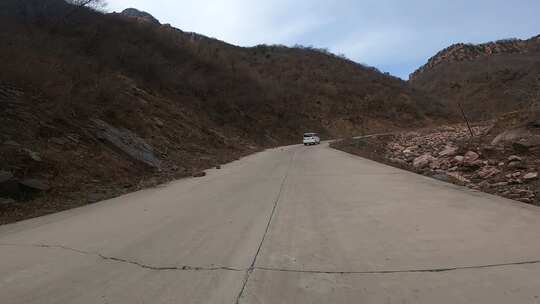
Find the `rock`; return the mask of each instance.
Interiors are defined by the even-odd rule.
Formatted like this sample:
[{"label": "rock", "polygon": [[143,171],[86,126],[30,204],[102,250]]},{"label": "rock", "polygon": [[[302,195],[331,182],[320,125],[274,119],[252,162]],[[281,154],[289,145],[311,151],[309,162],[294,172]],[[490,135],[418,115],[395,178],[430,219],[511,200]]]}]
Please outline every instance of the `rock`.
[{"label": "rock", "polygon": [[505,195],[509,198],[513,199],[517,199],[521,198],[521,195],[519,194],[510,193],[510,194]]},{"label": "rock", "polygon": [[518,156],[514,155],[512,155],[508,157],[508,161],[511,162],[518,161],[522,161],[522,158]]},{"label": "rock", "polygon": [[450,180],[447,174],[436,174],[432,176],[432,178],[445,182],[450,182]]},{"label": "rock", "polygon": [[473,183],[470,183],[466,185],[468,188],[475,190],[479,190],[480,188],[479,186]]},{"label": "rock", "polygon": [[218,169],[221,169],[221,167],[222,166],[218,165],[217,164],[216,169],[220,170]]},{"label": "rock", "polygon": [[389,161],[396,164],[400,165],[404,167],[408,167],[408,162],[402,159],[398,158],[389,158]]},{"label": "rock", "polygon": [[8,171],[0,170],[0,183],[6,182],[12,179],[13,178],[13,174],[12,173]]},{"label": "rock", "polygon": [[540,135],[535,135],[526,127],[513,128],[515,129],[508,130],[496,136],[492,142],[492,145],[507,145],[511,144],[513,148],[517,151],[526,151],[535,146],[540,146]]},{"label": "rock", "polygon": [[445,161],[440,159],[434,158],[430,164],[429,165],[430,169],[434,170],[443,168],[444,167],[448,167],[448,165]]},{"label": "rock", "polygon": [[500,162],[499,161],[498,166],[501,167],[505,166],[505,163],[504,162]]},{"label": "rock", "polygon": [[483,179],[487,179],[492,177],[500,173],[501,171],[494,167],[493,167],[488,166],[484,167],[477,172],[478,176]]},{"label": "rock", "polygon": [[141,11],[134,8],[128,8],[121,12],[121,14],[138,20],[142,22],[147,22],[153,24],[159,25],[160,23],[157,19],[150,14],[144,11]]},{"label": "rock", "polygon": [[515,152],[520,153],[524,153],[528,152],[529,148],[529,147],[519,142],[514,142],[513,144],[512,142],[512,147]]},{"label": "rock", "polygon": [[68,144],[70,142],[69,139],[56,137],[54,138],[49,139],[49,142],[62,146]]},{"label": "rock", "polygon": [[476,161],[468,163],[469,162],[463,162],[463,166],[470,170],[475,170],[481,168],[483,165],[484,167],[484,162],[480,160],[476,160]]},{"label": "rock", "polygon": [[76,134],[71,134],[65,137],[74,143],[77,144],[79,143],[79,139],[77,138],[80,137]]},{"label": "rock", "polygon": [[164,126],[164,125],[163,121],[156,117],[154,117],[154,121],[156,125],[160,128],[163,128]]},{"label": "rock", "polygon": [[446,174],[448,175],[448,176],[464,184],[467,184],[471,182],[470,180],[466,178],[458,172],[450,172]]},{"label": "rock", "polygon": [[530,197],[534,196],[534,193],[532,191],[525,189],[518,189],[516,188],[511,190],[511,193],[519,195],[525,197]]},{"label": "rock", "polygon": [[497,160],[493,160],[491,159],[487,161],[487,165],[493,166],[497,166],[499,164]]},{"label": "rock", "polygon": [[28,149],[24,149],[24,150],[28,155],[31,159],[37,162],[41,162],[42,160],[41,155],[40,157],[39,153],[33,151]]},{"label": "rock", "polygon": [[422,169],[428,166],[431,162],[435,160],[435,158],[429,153],[427,153],[414,159],[413,163],[413,167],[417,169]]},{"label": "rock", "polygon": [[522,138],[517,141],[512,143],[512,147],[518,152],[523,151],[521,152],[526,152],[530,150],[532,148],[540,146],[540,135],[533,135],[523,138]]},{"label": "rock", "polygon": [[489,145],[487,146],[482,146],[480,149],[483,155],[487,155],[496,152],[497,148],[493,146]]},{"label": "rock", "polygon": [[408,147],[401,152],[407,156],[415,156],[418,154],[415,152],[418,148],[418,146],[410,146],[412,147]]},{"label": "rock", "polygon": [[513,161],[509,163],[508,163],[507,167],[509,168],[520,169],[527,169],[527,165],[525,164],[521,161]]},{"label": "rock", "polygon": [[529,204],[532,204],[533,202],[534,201],[530,198],[519,198],[518,201]]},{"label": "rock", "polygon": [[136,161],[138,161],[151,167],[160,170],[161,162],[155,155],[153,149],[149,144],[137,135],[129,130],[122,128],[116,128],[101,120],[97,119],[93,119],[92,121],[97,129],[96,132],[98,138],[107,143],[131,158]]},{"label": "rock", "polygon": [[6,198],[0,197],[0,205],[7,205],[12,204],[16,202],[15,200],[10,198]]},{"label": "rock", "polygon": [[483,181],[477,185],[481,188],[483,188],[487,189],[491,188],[492,185],[488,182],[490,181],[485,180]]},{"label": "rock", "polygon": [[458,148],[453,146],[447,145],[443,151],[439,152],[439,156],[447,156],[449,157],[457,155],[458,150],[459,150]]},{"label": "rock", "polygon": [[5,141],[4,144],[5,145],[9,146],[18,147],[21,145],[16,142],[12,140],[7,140],[9,141]]},{"label": "rock", "polygon": [[38,179],[25,179],[19,182],[19,184],[25,188],[26,188],[33,191],[47,191],[51,188],[49,184],[46,180]]},{"label": "rock", "polygon": [[538,173],[536,172],[530,172],[532,173],[528,173],[523,176],[523,179],[527,181],[535,179],[539,178],[538,177]]},{"label": "rock", "polygon": [[397,143],[395,143],[391,145],[391,149],[398,152],[403,151],[405,148],[399,144]]},{"label": "rock", "polygon": [[90,193],[86,195],[87,201],[90,203],[94,203],[103,200],[106,196],[106,195],[102,193],[98,193],[96,192],[94,193]]},{"label": "rock", "polygon": [[472,151],[468,151],[464,156],[463,163],[465,165],[471,165],[475,163],[479,158],[480,157],[478,153]]},{"label": "rock", "polygon": [[206,176],[206,172],[202,171],[198,171],[200,172],[196,172],[192,174],[192,177],[202,177]]},{"label": "rock", "polygon": [[460,155],[456,156],[453,158],[454,161],[458,163],[462,163],[464,160],[464,156],[458,156]]},{"label": "rock", "polygon": [[492,187],[501,187],[506,186],[510,183],[506,182],[499,182],[497,183],[491,184]]},{"label": "rock", "polygon": [[522,179],[516,178],[518,179],[509,179],[508,182],[510,185],[518,185],[523,184],[523,183]]}]

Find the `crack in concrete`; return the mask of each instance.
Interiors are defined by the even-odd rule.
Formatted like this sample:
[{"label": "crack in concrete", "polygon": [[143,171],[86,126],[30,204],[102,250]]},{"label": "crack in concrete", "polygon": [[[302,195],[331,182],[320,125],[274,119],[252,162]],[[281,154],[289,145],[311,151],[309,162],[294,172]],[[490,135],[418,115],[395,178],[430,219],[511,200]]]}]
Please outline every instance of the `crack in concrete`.
[{"label": "crack in concrete", "polygon": [[259,255],[269,230],[273,218],[283,191],[285,184],[291,170],[292,165],[297,152],[295,151],[291,157],[288,165],[287,170],[280,185],[278,193],[274,201],[273,207],[266,226],[264,233],[260,242],[256,253],[252,261],[250,266],[246,272],[242,284],[242,286],[236,298],[235,304],[239,304],[240,300],[242,297],[248,282],[251,274],[255,269],[256,261]]},{"label": "crack in concrete", "polygon": [[355,274],[363,275],[364,274],[389,274],[412,273],[435,273],[465,270],[495,268],[510,266],[528,265],[535,264],[540,264],[540,260],[530,260],[513,262],[466,266],[447,267],[439,268],[421,268],[417,269],[385,270],[359,271],[330,271],[302,269],[293,269],[269,267],[255,266],[254,261],[249,268],[238,268],[226,266],[213,266],[209,267],[184,265],[178,266],[156,266],[143,263],[122,258],[104,255],[100,253],[87,251],[61,245],[37,244],[0,244],[0,246],[19,247],[30,247],[60,249],[73,252],[84,255],[92,255],[105,260],[121,263],[130,264],[145,269],[157,271],[217,271],[219,270],[241,272],[247,272],[243,282],[243,287],[238,296],[237,303],[241,297],[249,279],[249,275],[255,270],[275,272],[300,273],[311,274],[336,274],[340,275]]},{"label": "crack in concrete", "polygon": [[221,270],[241,272],[246,271],[246,269],[243,269],[226,266],[213,266],[209,267],[199,266],[182,265],[178,266],[157,266],[146,264],[139,262],[127,259],[110,256],[105,255],[98,252],[94,252],[77,249],[61,245],[37,244],[0,244],[0,246],[23,247],[29,247],[46,248],[59,249],[73,252],[84,255],[92,255],[100,258],[104,260],[133,265],[141,268],[150,270],[159,271],[216,271]]},{"label": "crack in concrete", "polygon": [[508,266],[512,266],[536,264],[540,264],[540,260],[527,260],[529,261],[524,261],[504,263],[488,264],[482,265],[462,266],[439,268],[412,269],[392,270],[384,270],[362,271],[333,271],[311,270],[299,270],[282,268],[262,267],[255,267],[256,270],[279,272],[299,273],[318,274],[344,274],[342,275],[351,274],[388,274],[411,273],[434,273],[476,269],[496,268]]}]

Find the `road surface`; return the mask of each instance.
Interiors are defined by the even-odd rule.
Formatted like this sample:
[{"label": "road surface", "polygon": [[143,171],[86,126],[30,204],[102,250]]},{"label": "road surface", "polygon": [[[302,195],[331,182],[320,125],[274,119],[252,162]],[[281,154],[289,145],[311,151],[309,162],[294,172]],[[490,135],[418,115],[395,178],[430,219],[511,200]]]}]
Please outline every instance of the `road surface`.
[{"label": "road surface", "polygon": [[525,303],[540,303],[540,208],[469,190],[396,169],[335,150],[324,144],[315,147],[291,146],[265,151],[210,171],[206,177],[180,180],[165,186],[138,192],[100,203],[49,216],[0,227],[0,304],[61,303],[228,303]]}]

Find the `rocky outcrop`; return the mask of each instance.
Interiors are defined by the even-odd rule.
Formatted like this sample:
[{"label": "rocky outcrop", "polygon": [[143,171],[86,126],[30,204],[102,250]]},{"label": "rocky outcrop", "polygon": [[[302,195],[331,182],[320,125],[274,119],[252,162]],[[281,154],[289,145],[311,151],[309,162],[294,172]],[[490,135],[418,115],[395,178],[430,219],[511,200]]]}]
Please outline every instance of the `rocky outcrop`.
[{"label": "rocky outcrop", "polygon": [[161,165],[161,162],[154,154],[153,148],[141,138],[131,131],[124,128],[116,128],[99,119],[92,120],[96,129],[95,131],[98,138],[121,152],[135,161],[145,164],[155,169],[159,169]]},{"label": "rocky outcrop", "polygon": [[468,44],[460,43],[452,45],[441,51],[429,59],[427,63],[411,74],[409,78],[411,81],[415,81],[418,76],[426,71],[430,70],[439,65],[445,63],[465,61],[471,61],[481,57],[485,57],[502,54],[525,53],[540,46],[540,35],[527,40],[515,39],[507,39],[481,44]]},{"label": "rocky outcrop", "polygon": [[159,25],[160,23],[157,19],[150,14],[146,12],[138,10],[134,8],[128,8],[121,12],[122,15],[129,17],[134,18],[142,22],[146,22]]}]

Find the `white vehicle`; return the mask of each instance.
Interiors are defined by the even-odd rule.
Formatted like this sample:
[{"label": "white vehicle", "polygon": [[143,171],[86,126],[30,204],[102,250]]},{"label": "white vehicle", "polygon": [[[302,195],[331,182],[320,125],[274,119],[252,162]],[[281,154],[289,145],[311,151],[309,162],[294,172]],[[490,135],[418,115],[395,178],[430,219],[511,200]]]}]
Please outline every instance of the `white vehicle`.
[{"label": "white vehicle", "polygon": [[303,144],[307,146],[308,145],[316,145],[320,144],[320,138],[317,133],[305,133],[303,137]]}]

